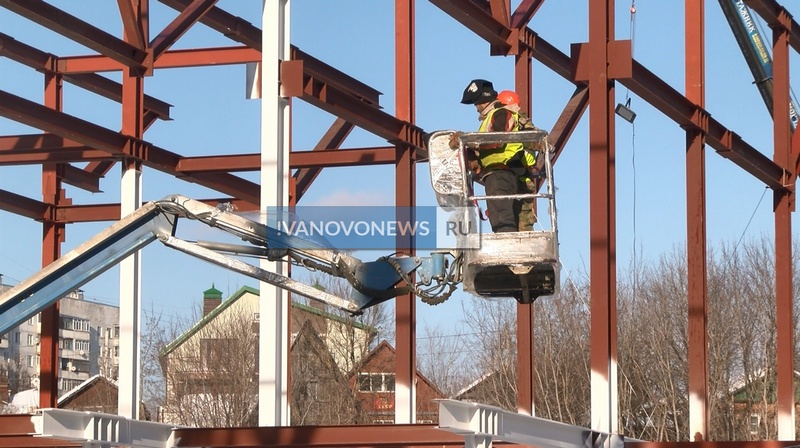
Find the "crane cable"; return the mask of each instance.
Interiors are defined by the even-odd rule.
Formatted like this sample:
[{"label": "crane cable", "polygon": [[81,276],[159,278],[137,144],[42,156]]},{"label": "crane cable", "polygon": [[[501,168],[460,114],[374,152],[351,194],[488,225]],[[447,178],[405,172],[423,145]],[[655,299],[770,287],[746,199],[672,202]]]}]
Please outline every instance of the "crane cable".
[{"label": "crane cable", "polygon": [[[631,158],[633,183],[632,214],[632,255],[633,275],[632,296],[635,303],[638,286],[638,271],[637,250],[636,243],[637,239],[636,226],[636,206],[637,202],[636,193],[636,162],[635,157],[636,153],[635,138],[635,122],[631,121]],[[631,57],[633,58],[635,47],[635,25],[636,13],[635,0],[632,0],[630,7],[630,21],[629,32],[631,44]],[[629,89],[626,88],[626,97],[625,106],[629,107],[631,99],[630,98]]]}]

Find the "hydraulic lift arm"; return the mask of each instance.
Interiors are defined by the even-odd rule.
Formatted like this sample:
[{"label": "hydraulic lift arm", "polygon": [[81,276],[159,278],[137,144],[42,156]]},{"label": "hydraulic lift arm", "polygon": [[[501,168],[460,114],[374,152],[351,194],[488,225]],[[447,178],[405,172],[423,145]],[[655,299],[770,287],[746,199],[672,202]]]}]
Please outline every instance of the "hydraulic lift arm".
[{"label": "hydraulic lift arm", "polygon": [[[417,292],[420,284],[435,282],[451,287],[447,295],[456,287],[452,275],[444,275],[444,252],[425,259],[404,256],[388,257],[365,263],[350,255],[326,248],[314,242],[283,234],[265,224],[236,214],[221,207],[215,207],[178,195],[173,195],[158,201],[150,202],[52,263],[41,271],[0,295],[0,334],[4,334],[67,294],[93,279],[136,251],[157,240],[170,247],[223,267],[355,314],[369,307],[413,290]],[[301,265],[347,279],[354,288],[350,297],[341,298],[287,277],[264,270],[226,254],[248,255],[273,260],[291,260]],[[177,226],[180,219],[197,221],[240,238],[250,245],[217,242],[187,241],[176,236]],[[410,273],[420,270],[419,283],[409,284]],[[406,285],[394,286],[404,280]]]},{"label": "hydraulic lift arm", "polygon": [[[429,138],[431,181],[440,206],[453,213],[447,223],[458,229],[455,248],[434,250],[426,257],[392,255],[365,262],[321,242],[293,235],[267,219],[256,221],[235,213],[225,204],[216,207],[176,194],[146,204],[0,296],[0,334],[4,334],[53,303],[91,280],[156,239],[168,247],[354,314],[389,299],[412,293],[430,305],[445,302],[462,282],[464,291],[483,297],[513,297],[522,303],[530,303],[537,297],[557,292],[559,267],[554,184],[550,148],[542,130],[508,133],[459,133],[459,148],[452,148],[449,143],[454,131],[438,131]],[[482,235],[477,220],[477,201],[499,200],[503,197],[476,196],[472,192],[464,151],[465,145],[502,144],[519,141],[537,148],[545,161],[546,192],[515,195],[541,201],[548,212],[532,231]],[[288,277],[268,271],[242,261],[242,257],[284,261],[346,279],[352,287],[349,297],[338,297]],[[177,236],[178,221],[200,223],[243,241],[192,241]]]}]

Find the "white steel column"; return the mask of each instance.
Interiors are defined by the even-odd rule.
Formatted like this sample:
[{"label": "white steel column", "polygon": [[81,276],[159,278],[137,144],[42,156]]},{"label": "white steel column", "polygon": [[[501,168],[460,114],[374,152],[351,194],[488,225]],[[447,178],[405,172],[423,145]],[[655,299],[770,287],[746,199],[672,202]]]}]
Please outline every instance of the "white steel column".
[{"label": "white steel column", "polygon": [[[138,419],[139,413],[140,391],[140,327],[141,305],[141,252],[137,251],[120,262],[119,323],[120,327],[119,344],[119,373],[118,414],[123,417],[134,419]],[[121,217],[127,216],[142,206],[141,171],[131,166],[127,167],[123,166],[121,182]]]},{"label": "white steel column", "polygon": [[[262,21],[261,104],[261,191],[260,197],[262,213],[270,206],[289,206],[289,201],[289,100],[280,96],[279,83],[279,65],[281,60],[289,60],[290,41],[289,0],[264,0]],[[259,426],[285,426],[289,424],[288,379],[288,345],[289,301],[287,292],[261,281],[260,289]],[[288,269],[285,263],[262,261],[260,268],[287,276]]]}]

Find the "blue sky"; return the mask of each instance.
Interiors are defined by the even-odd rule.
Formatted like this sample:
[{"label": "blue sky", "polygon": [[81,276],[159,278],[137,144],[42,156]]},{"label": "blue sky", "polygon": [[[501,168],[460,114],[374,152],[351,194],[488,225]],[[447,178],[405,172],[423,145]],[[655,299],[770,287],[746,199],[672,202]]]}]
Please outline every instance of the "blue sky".
[{"label": "blue sky", "polygon": [[[644,101],[631,95],[631,106],[638,115],[634,126],[618,119],[616,134],[618,265],[622,270],[630,264],[634,247],[638,250],[637,260],[651,259],[685,242],[685,132]],[[245,98],[245,69],[240,65],[201,68],[162,70],[144,81],[147,93],[171,104],[173,121],[156,123],[145,135],[146,140],[183,155],[250,153],[259,151],[259,103]],[[478,128],[474,108],[458,104],[463,89],[472,78],[491,79],[499,90],[513,87],[513,57],[489,57],[489,45],[429,2],[416,2],[416,124],[427,131],[446,129],[471,130]],[[387,0],[291,0],[292,45],[382,92],[381,103],[386,112],[394,114],[394,2]],[[706,1],[706,109],[718,120],[771,158],[772,123],[717,2]],[[709,245],[772,234],[771,192],[748,174],[707,147],[708,235]],[[256,282],[155,244],[144,249],[143,289],[144,309],[158,309],[168,316],[182,316],[212,283],[226,294]],[[562,279],[588,272],[588,120],[585,116],[556,164]],[[634,58],[677,89],[683,92],[683,1],[638,1],[635,15]],[[325,169],[303,198],[302,204],[391,204],[394,198],[393,167],[364,167]],[[15,284],[36,272],[40,265],[40,225],[8,213],[0,213],[0,270],[6,284]],[[587,1],[546,1],[529,26],[566,54],[570,44],[588,40]],[[534,123],[549,130],[573,91],[573,85],[534,61]],[[0,9],[2,31],[23,42],[58,55],[91,54],[89,50],[6,10]],[[120,106],[65,83],[64,111],[114,129],[120,128]],[[296,150],[312,149],[335,118],[301,101],[293,101],[293,145]],[[78,2],[53,0],[53,4],[119,37],[122,30],[116,2],[97,0]],[[42,97],[42,75],[28,68],[0,58],[0,89],[40,102]],[[219,196],[208,190],[147,169],[143,174],[144,200],[154,200],[175,193],[198,198]],[[0,168],[0,188],[36,199],[40,198],[39,166]],[[92,194],[68,186],[68,193],[76,203],[107,203],[119,200],[119,167],[115,166],[100,184],[106,194]],[[84,286],[87,298],[107,303],[117,303],[116,268]],[[234,45],[228,40],[199,24],[173,48]],[[261,0],[220,0],[218,6],[260,27]],[[455,298],[435,308],[420,304],[420,325],[434,325],[461,309],[461,300]],[[64,254],[110,223],[70,224]],[[151,0],[151,38],[178,13]],[[630,3],[617,1],[616,32],[618,39],[631,38]],[[358,129],[349,136],[343,147],[385,146],[385,140]],[[434,205],[426,164],[418,165],[418,204]],[[0,135],[40,132],[0,117]],[[624,102],[627,90],[618,84],[617,101]],[[800,6],[784,1],[790,12],[800,13]],[[797,73],[797,55],[792,55],[792,65]],[[257,181],[257,172],[245,176]]]}]

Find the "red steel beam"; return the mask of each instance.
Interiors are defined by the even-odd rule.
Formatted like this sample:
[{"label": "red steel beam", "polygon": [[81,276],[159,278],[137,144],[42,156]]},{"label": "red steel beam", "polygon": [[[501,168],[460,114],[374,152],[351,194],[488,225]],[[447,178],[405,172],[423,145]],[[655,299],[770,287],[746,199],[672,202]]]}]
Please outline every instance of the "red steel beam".
[{"label": "red steel beam", "polygon": [[508,51],[512,48],[507,39],[512,35],[512,30],[505,25],[497,21],[492,15],[490,4],[485,1],[459,0],[430,0],[430,2],[461,23],[476,34],[488,42],[494,47]]},{"label": "red steel beam", "polygon": [[797,445],[797,441],[769,441],[765,440],[753,441],[721,441],[717,442],[711,441],[703,441],[691,442],[687,441],[661,442],[637,441],[627,439],[624,443],[625,448],[784,448]]},{"label": "red steel beam", "polygon": [[788,34],[789,43],[795,51],[800,52],[800,25],[796,22],[785,8],[774,0],[744,0],[744,3],[750,8],[755,11],[767,22],[770,27],[774,29],[778,27],[785,30]]},{"label": "red steel beam", "polygon": [[76,205],[60,206],[56,211],[57,222],[69,223],[82,222],[96,222],[115,221],[120,219],[121,215],[121,208],[120,204],[86,204],[84,205]]},{"label": "red steel beam", "polygon": [[395,147],[376,147],[374,148],[334,149],[328,150],[300,151],[293,151],[290,155],[290,164],[291,168],[314,168],[350,166],[361,166],[394,164],[397,160],[397,151]]},{"label": "red steel beam", "polygon": [[140,26],[141,24],[137,18],[141,15],[141,11],[136,9],[132,0],[117,0],[123,25],[124,32],[128,42],[129,43],[140,49],[145,50],[147,44],[144,29]]},{"label": "red steel beam", "polygon": [[36,220],[42,220],[51,215],[52,207],[46,204],[6,190],[0,190],[0,209],[8,211],[18,215]]},{"label": "red steel beam", "polygon": [[521,28],[526,27],[529,22],[543,3],[545,0],[523,0],[517,7],[511,17],[511,28]]},{"label": "red steel beam", "polygon": [[[115,221],[120,219],[121,211],[120,203],[112,203],[110,204],[68,205],[58,206],[55,212],[55,222],[62,223],[97,222]],[[243,212],[248,211],[256,211],[260,209],[259,206],[248,202],[233,198],[216,198],[212,199],[196,199],[200,202],[213,206],[223,203],[234,205],[235,210]]]},{"label": "red steel beam", "polygon": [[[0,115],[5,117],[61,136],[107,152],[113,155],[118,155],[141,160],[148,167],[179,177],[186,176],[175,169],[181,156],[141,140],[137,140],[119,133],[67,114],[61,113],[6,92],[0,90]],[[185,179],[254,204],[259,204],[258,185],[254,183],[226,173],[217,173],[212,176],[201,174],[190,176]]]},{"label": "red steel beam", "polygon": [[548,141],[554,148],[553,161],[557,160],[559,155],[577,126],[587,107],[589,98],[588,91],[588,86],[582,85],[577,87],[569,101],[556,121],[548,136]]},{"label": "red steel beam", "polygon": [[404,144],[420,148],[424,148],[423,135],[423,130],[411,123],[400,120],[334,85],[304,73],[302,61],[286,61],[281,64],[281,79],[284,88],[283,93],[288,96],[296,96],[313,105],[379,136],[394,144]]},{"label": "red steel beam", "polygon": [[[417,319],[416,308],[417,298],[410,292],[395,299],[395,343],[396,350],[394,367],[396,390],[394,397],[394,421],[400,423],[415,423],[416,419],[416,335]],[[395,31],[394,48],[396,116],[406,122],[415,122],[415,51],[414,38],[415,23],[414,0],[395,0]],[[411,219],[408,211],[416,206],[416,172],[414,162],[414,153],[411,148],[398,144],[396,149],[395,180],[395,201],[397,220]],[[398,235],[395,239],[395,247],[397,252],[415,256],[414,237]]]},{"label": "red steel beam", "polygon": [[[794,208],[794,196],[796,180],[795,173],[787,172],[783,183],[787,186],[786,191],[773,191],[774,228],[775,232],[775,262],[776,360],[775,364],[777,383],[775,403],[776,407],[777,437],[784,440],[796,438],[794,363],[793,273],[792,238],[792,212]],[[776,13],[781,26],[773,26],[772,52],[773,56],[774,105],[773,110],[773,140],[774,144],[773,159],[779,165],[788,166],[792,165],[792,131],[789,120],[790,114],[790,54],[789,49],[791,37],[790,30],[793,25],[791,17],[786,10],[782,9]]]},{"label": "red steel beam", "polygon": [[[232,46],[230,47],[220,47],[172,50],[165,52],[154,64],[155,69],[197,67],[207,66],[241,64],[261,61],[261,53],[257,50],[244,46]],[[103,72],[118,71],[125,67],[107,57],[100,55],[80,55],[59,58],[57,62],[57,71],[61,73],[70,75]]]},{"label": "red steel beam", "polygon": [[[329,149],[338,149],[355,126],[338,117],[312,150],[317,151]],[[295,184],[295,204],[300,200],[321,171],[322,167],[304,167],[297,170],[293,177]],[[290,167],[292,167],[292,154],[290,154]]]},{"label": "red steel beam", "polygon": [[195,0],[189,6],[182,11],[170,24],[166,26],[158,36],[151,41],[150,46],[153,55],[153,59],[156,60],[182,36],[187,31],[212,7],[217,3],[217,0]]},{"label": "red steel beam", "polygon": [[[261,52],[262,48],[261,35],[261,30],[242,18],[231,14],[217,7],[212,7],[199,21],[203,24],[219,32],[223,35],[233,40],[248,46]],[[187,8],[191,5],[192,0],[158,0],[162,3],[180,12]]]},{"label": "red steel beam", "polygon": [[24,134],[22,135],[14,135],[0,136],[0,154],[17,152],[21,153],[30,152],[42,152],[54,150],[71,149],[79,149],[86,148],[85,145],[72,141],[64,139],[63,137],[53,134]]},{"label": "red steel beam", "polygon": [[[20,42],[8,35],[0,32],[0,55],[42,72],[62,71],[64,59]],[[121,84],[95,73],[75,73],[65,74],[64,79],[75,85],[117,102],[121,102]],[[166,120],[170,119],[169,114],[170,104],[149,96],[145,96],[145,108],[160,118]],[[94,60],[112,61],[104,56],[91,56]],[[113,61],[115,69],[119,70],[122,66]]]},{"label": "red steel beam", "polygon": [[[688,356],[689,429],[690,439],[698,441],[708,439],[709,421],[708,370],[707,289],[707,256],[705,135],[694,128],[687,128],[686,133],[686,146],[685,167],[686,198],[687,292]],[[703,0],[685,0],[685,84],[686,97],[701,107],[705,107],[705,20]]]},{"label": "red steel beam", "polygon": [[58,170],[59,179],[68,184],[96,194],[103,191],[100,188],[100,180],[103,176],[65,163],[59,171]]},{"label": "red steel beam", "polygon": [[323,426],[305,427],[301,426],[279,427],[225,428],[177,428],[173,432],[176,447],[212,446],[277,448],[282,447],[329,447],[334,448],[343,447],[455,447],[464,445],[464,437],[459,435],[437,429],[434,425],[411,424],[387,425]]},{"label": "red steel beam", "polygon": [[[396,147],[378,147],[372,148],[336,149],[304,151],[294,151],[290,153],[290,169],[307,169],[314,168],[392,164],[396,162]],[[251,154],[236,154],[217,156],[182,157],[176,166],[176,171],[184,174],[203,173],[256,171],[260,169],[260,155],[256,153]],[[0,162],[3,160],[0,155]]]},{"label": "red steel beam", "polygon": [[147,56],[146,52],[98,28],[40,0],[0,0],[0,5],[28,19],[115,60],[132,69],[145,70],[143,62]]},{"label": "red steel beam", "polygon": [[25,448],[29,447],[34,448],[79,448],[84,446],[82,443],[64,440],[48,437],[35,437],[31,435],[18,435],[14,436],[0,436],[0,446],[7,447]]},{"label": "red steel beam", "polygon": [[609,68],[610,54],[609,42],[614,39],[613,0],[589,0],[589,33],[587,71],[589,87],[589,178],[590,280],[590,312],[591,420],[593,430],[613,433],[617,432],[617,421],[615,371],[617,363],[616,263],[616,183],[614,166],[615,154],[615,119],[613,110],[614,88]]},{"label": "red steel beam", "polygon": [[632,61],[632,78],[619,80],[622,84],[657,108],[663,113],[683,127],[694,127],[706,134],[707,143],[715,149],[718,154],[728,159],[773,189],[783,189],[783,168],[747,143],[738,135],[726,128],[699,106],[685,97],[636,61]]}]

